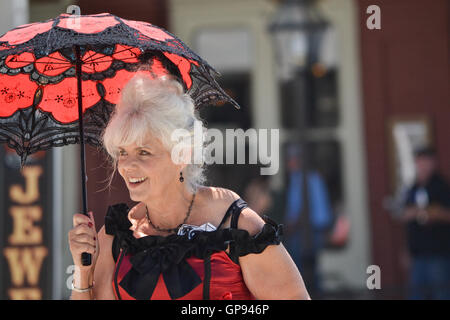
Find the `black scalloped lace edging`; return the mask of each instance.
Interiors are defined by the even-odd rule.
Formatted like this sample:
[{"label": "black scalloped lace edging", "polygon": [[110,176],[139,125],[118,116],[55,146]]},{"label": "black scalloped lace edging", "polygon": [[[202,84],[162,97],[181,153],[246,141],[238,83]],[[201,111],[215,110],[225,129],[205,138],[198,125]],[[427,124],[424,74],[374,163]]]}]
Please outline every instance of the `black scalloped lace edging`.
[{"label": "black scalloped lace edging", "polygon": [[124,203],[114,205],[109,206],[105,219],[105,230],[107,234],[116,236],[118,246],[131,254],[135,254],[142,251],[146,251],[150,254],[163,255],[167,259],[174,263],[178,263],[183,259],[193,256],[203,259],[207,257],[209,253],[217,251],[222,251],[226,249],[230,243],[234,243],[236,256],[244,256],[251,253],[261,253],[267,246],[280,244],[282,240],[282,225],[276,223],[267,216],[262,217],[266,223],[258,234],[251,237],[247,230],[239,229],[229,228],[206,232],[198,232],[189,240],[187,234],[183,235],[172,234],[165,237],[163,236],[151,235],[140,238],[135,238],[132,230],[129,229],[132,225],[128,218],[129,207]]}]

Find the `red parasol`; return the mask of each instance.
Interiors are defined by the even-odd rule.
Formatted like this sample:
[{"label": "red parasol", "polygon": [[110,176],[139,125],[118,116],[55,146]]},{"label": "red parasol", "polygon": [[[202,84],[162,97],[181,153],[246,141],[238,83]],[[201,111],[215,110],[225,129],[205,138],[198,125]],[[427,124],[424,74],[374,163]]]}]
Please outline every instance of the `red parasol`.
[{"label": "red parasol", "polygon": [[139,71],[153,78],[165,74],[171,74],[178,78],[195,103],[196,107],[221,101],[227,101],[239,108],[238,104],[223,91],[213,77],[220,74],[175,36],[162,28],[146,22],[126,20],[108,13],[92,15],[76,15],[64,14],[46,21],[19,26],[0,37],[0,143],[5,143],[17,152],[23,166],[28,155],[37,151],[75,143],[81,143],[81,166],[83,213],[87,214],[87,199],[84,142],[100,147],[100,135],[108,121],[111,113],[120,96],[121,87]]}]

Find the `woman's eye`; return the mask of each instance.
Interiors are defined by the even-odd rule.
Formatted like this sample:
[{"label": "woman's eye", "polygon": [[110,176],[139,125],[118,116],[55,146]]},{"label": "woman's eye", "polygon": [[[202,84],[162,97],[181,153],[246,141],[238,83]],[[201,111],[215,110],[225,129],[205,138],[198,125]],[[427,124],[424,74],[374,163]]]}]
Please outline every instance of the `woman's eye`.
[{"label": "woman's eye", "polygon": [[142,155],[150,155],[152,154],[144,150],[140,150],[139,154]]},{"label": "woman's eye", "polygon": [[119,156],[125,156],[126,154],[126,152],[122,150],[120,151],[119,152]]}]

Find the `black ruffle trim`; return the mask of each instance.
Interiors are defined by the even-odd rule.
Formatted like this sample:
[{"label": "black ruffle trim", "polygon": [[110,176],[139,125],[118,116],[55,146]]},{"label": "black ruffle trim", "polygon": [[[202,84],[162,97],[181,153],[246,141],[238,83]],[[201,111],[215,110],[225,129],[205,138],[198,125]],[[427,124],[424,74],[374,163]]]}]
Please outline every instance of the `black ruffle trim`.
[{"label": "black ruffle trim", "polygon": [[109,206],[105,219],[105,230],[107,234],[116,236],[117,245],[124,250],[125,248],[127,253],[134,254],[144,251],[153,256],[158,256],[166,262],[178,264],[180,261],[193,255],[202,259],[206,258],[211,252],[222,251],[228,247],[228,244],[234,244],[234,248],[236,256],[244,256],[251,253],[261,253],[268,245],[278,245],[282,240],[282,225],[276,223],[265,215],[263,218],[266,223],[258,234],[251,237],[247,230],[239,229],[229,228],[206,232],[198,232],[189,240],[187,234],[183,235],[172,234],[168,236],[151,235],[136,239],[133,235],[133,231],[129,229],[132,225],[128,218],[129,207],[124,203]]}]

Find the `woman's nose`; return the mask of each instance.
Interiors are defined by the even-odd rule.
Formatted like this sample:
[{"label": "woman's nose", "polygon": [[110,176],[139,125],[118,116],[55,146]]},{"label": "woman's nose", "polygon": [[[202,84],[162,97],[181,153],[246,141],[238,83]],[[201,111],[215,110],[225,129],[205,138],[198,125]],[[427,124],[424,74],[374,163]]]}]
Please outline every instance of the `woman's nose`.
[{"label": "woman's nose", "polygon": [[119,163],[119,164],[124,170],[125,171],[130,171],[128,170],[133,169],[137,168],[137,166],[136,159],[132,156],[127,156],[126,158],[121,160]]}]

